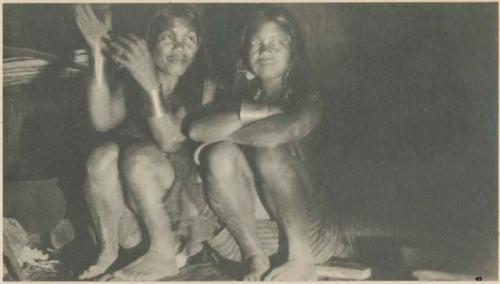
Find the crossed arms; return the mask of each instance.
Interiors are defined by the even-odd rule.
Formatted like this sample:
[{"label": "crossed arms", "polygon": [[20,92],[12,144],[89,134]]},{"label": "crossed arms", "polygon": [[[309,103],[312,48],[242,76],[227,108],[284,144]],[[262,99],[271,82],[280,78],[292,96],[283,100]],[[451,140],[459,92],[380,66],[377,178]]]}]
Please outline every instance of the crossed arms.
[{"label": "crossed arms", "polygon": [[301,139],[308,135],[319,123],[321,114],[321,101],[319,96],[312,96],[304,101],[304,105],[297,110],[284,113],[276,106],[254,105],[253,108],[267,107],[272,109],[269,111],[265,111],[261,117],[254,117],[253,121],[243,122],[240,118],[240,114],[233,110],[224,110],[213,105],[205,107],[191,123],[189,129],[188,134],[190,138],[196,141],[208,143],[225,140],[239,144],[257,147],[275,147],[292,141],[296,141]]}]

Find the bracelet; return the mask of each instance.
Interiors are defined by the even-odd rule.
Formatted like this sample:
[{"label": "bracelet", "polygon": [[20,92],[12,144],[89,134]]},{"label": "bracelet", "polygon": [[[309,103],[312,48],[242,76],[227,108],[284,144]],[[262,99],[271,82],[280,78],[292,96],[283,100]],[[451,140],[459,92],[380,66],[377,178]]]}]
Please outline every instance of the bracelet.
[{"label": "bracelet", "polygon": [[147,92],[150,96],[151,95],[155,94],[159,92],[161,92],[161,84],[158,84],[158,87],[155,88]]},{"label": "bracelet", "polygon": [[148,117],[153,118],[157,118],[161,117],[165,115],[165,112],[162,105],[161,86],[161,84],[159,87],[148,92],[148,93],[150,100],[149,102]]},{"label": "bracelet", "polygon": [[252,122],[267,117],[269,112],[269,107],[266,105],[256,105],[243,100],[240,107],[239,117],[240,121],[244,124]]}]

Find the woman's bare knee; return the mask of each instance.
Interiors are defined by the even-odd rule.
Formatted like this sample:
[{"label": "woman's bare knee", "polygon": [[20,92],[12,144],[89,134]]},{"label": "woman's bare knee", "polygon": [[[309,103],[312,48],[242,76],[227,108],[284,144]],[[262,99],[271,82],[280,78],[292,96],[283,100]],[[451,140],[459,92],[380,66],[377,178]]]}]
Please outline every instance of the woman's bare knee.
[{"label": "woman's bare knee", "polygon": [[117,169],[117,164],[119,152],[119,147],[116,143],[110,142],[97,147],[93,150],[87,161],[86,165],[88,178],[93,179],[97,179],[109,176],[110,171]]},{"label": "woman's bare knee", "polygon": [[291,166],[291,162],[288,151],[285,147],[271,148],[273,149],[267,148],[257,149],[255,152],[255,163],[259,171],[262,176],[280,176],[285,177],[284,175],[288,174],[290,170]]},{"label": "woman's bare knee", "polygon": [[162,188],[167,189],[171,187],[175,179],[175,172],[173,167],[170,162],[160,150],[155,145],[139,145],[135,146],[131,146],[124,151],[121,161],[121,167],[124,175],[133,183],[154,182],[159,181]]},{"label": "woman's bare knee", "polygon": [[201,157],[202,166],[205,170],[207,174],[212,176],[216,178],[229,178],[234,176],[239,166],[238,163],[246,162],[245,158],[240,148],[236,145],[232,143],[228,142],[218,142],[208,147],[202,152]]}]

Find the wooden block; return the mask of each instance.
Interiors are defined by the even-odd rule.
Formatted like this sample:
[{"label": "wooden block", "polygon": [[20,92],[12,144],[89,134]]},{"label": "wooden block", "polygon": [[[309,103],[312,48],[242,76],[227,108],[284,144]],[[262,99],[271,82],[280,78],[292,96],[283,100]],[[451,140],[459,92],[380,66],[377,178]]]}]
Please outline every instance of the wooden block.
[{"label": "wooden block", "polygon": [[[428,270],[416,270],[412,272],[412,276],[416,278],[417,280],[422,281],[472,281],[476,280],[477,276],[463,274],[446,272],[442,271]],[[487,279],[483,279],[481,280],[485,280]]]},{"label": "wooden block", "polygon": [[316,265],[316,270],[320,278],[325,278],[329,279],[331,278],[335,279],[354,280],[364,280],[370,278],[372,273],[371,268],[358,263],[348,261],[340,260],[334,259],[336,260],[331,260],[321,265]]}]

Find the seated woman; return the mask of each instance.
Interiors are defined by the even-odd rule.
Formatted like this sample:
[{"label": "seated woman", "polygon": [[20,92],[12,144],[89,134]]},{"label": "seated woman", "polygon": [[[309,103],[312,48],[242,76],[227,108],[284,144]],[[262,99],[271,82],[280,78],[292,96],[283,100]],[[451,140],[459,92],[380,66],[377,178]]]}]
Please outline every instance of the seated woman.
[{"label": "seated woman", "polygon": [[[132,35],[124,36],[111,36],[111,13],[106,13],[103,23],[98,19],[89,5],[78,5],[75,10],[77,23],[90,48],[92,65],[88,83],[88,103],[91,122],[97,131],[106,133],[106,142],[96,148],[88,159],[85,191],[100,247],[97,262],[80,275],[80,279],[92,278],[103,274],[117,258],[119,247],[132,248],[142,240],[140,225],[145,227],[149,243],[147,251],[139,259],[102,279],[110,278],[126,280],[156,280],[176,274],[178,270],[175,248],[176,244],[168,212],[170,203],[165,207],[164,198],[172,199],[174,183],[184,185],[192,179],[194,166],[191,161],[193,144],[181,133],[181,123],[186,114],[210,100],[215,90],[215,84],[207,78],[208,65],[203,40],[204,33],[202,23],[192,7],[183,5],[173,5],[156,13],[152,19],[145,40]],[[185,200],[184,196],[175,198]]]},{"label": "seated woman", "polygon": [[[303,143],[321,120],[321,101],[316,86],[311,83],[311,73],[307,63],[304,42],[297,22],[291,14],[282,8],[268,7],[255,13],[244,29],[240,48],[241,62],[248,70],[247,79],[236,80],[235,92],[241,95],[239,107],[232,109],[227,107],[206,113],[190,125],[189,135],[192,140],[206,142],[200,153],[201,167],[206,170],[204,175],[209,203],[217,216],[227,228],[241,250],[241,254],[229,256],[219,249],[220,254],[234,260],[245,259],[249,266],[249,273],[245,276],[245,280],[317,280],[314,264],[323,262],[333,256],[348,256],[351,252],[349,238],[341,233],[328,210],[328,202],[319,188],[314,186],[305,166]],[[255,193],[257,189],[262,192],[264,204],[284,235],[287,245],[285,262],[278,267],[271,269],[267,251],[263,246],[256,227]]]}]

